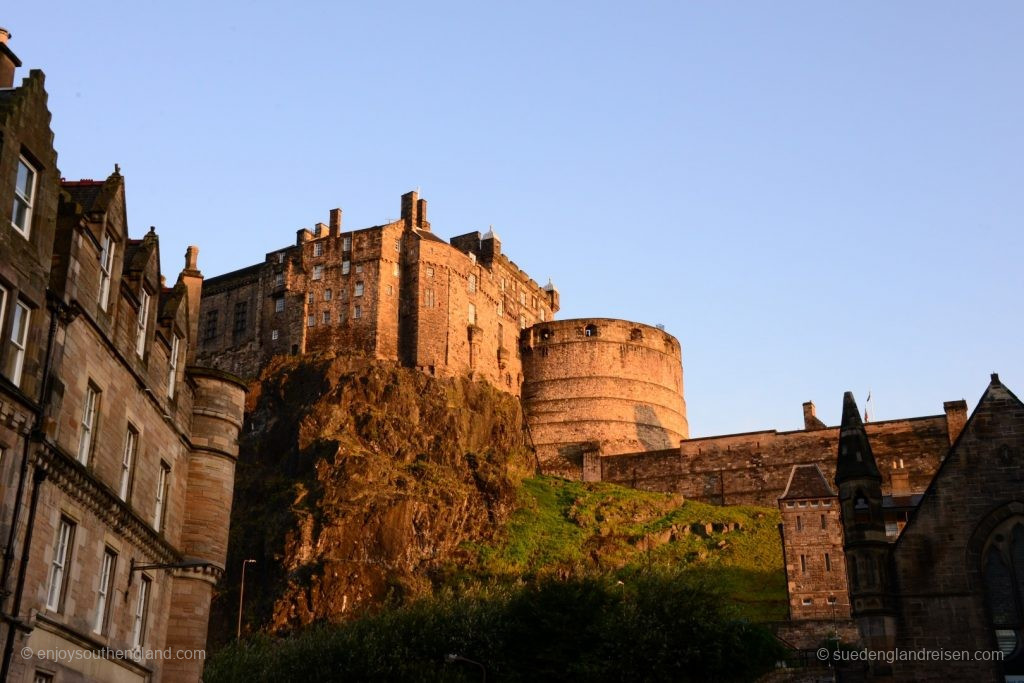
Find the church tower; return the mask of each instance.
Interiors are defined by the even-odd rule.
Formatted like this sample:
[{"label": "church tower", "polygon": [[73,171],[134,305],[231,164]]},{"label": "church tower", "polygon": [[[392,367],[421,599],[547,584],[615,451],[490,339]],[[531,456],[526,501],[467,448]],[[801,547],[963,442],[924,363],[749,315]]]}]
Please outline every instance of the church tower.
[{"label": "church tower", "polygon": [[836,476],[848,572],[848,580],[852,612],[866,646],[873,649],[892,648],[895,620],[890,591],[890,544],[887,538],[883,514],[882,477],[876,464],[858,408],[851,392],[846,392],[844,398]]}]

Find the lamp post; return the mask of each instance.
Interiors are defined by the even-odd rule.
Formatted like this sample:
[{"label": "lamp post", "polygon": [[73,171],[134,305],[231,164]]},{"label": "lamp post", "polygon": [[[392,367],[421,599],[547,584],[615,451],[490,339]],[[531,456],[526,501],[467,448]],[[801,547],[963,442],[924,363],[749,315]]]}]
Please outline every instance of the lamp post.
[{"label": "lamp post", "polygon": [[251,559],[245,559],[242,564],[240,589],[239,598],[239,606],[236,639],[240,639],[241,635],[242,619],[244,600],[245,576],[246,568],[247,564],[255,564],[257,560]]},{"label": "lamp post", "polygon": [[472,664],[480,668],[482,675],[482,679],[483,683],[486,683],[486,670],[482,663],[467,658],[457,654],[447,654],[445,658],[447,663],[452,663],[460,661]]}]

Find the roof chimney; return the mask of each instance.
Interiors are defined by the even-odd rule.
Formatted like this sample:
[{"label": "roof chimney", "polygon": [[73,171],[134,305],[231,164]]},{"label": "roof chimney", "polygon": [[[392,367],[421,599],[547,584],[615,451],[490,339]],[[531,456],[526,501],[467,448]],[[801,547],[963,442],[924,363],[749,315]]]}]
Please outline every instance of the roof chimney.
[{"label": "roof chimney", "polygon": [[0,88],[8,88],[13,87],[14,81],[15,70],[23,64],[18,58],[10,49],[7,45],[8,41],[11,36],[10,32],[3,28],[0,28]]},{"label": "roof chimney", "polygon": [[342,208],[336,208],[330,210],[330,219],[329,223],[330,229],[330,236],[335,238],[339,235],[342,223]]},{"label": "roof chimney", "polygon": [[822,429],[827,426],[816,416],[816,409],[814,404],[811,400],[802,404],[804,420],[804,429],[807,431]]}]

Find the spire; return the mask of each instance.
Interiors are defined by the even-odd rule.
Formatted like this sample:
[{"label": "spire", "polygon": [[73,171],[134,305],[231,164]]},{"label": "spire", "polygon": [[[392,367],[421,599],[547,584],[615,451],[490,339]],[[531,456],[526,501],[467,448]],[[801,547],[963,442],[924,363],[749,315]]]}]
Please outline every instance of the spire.
[{"label": "spire", "polygon": [[839,451],[836,474],[837,485],[851,479],[860,479],[867,478],[881,481],[881,476],[877,466],[852,392],[844,393],[842,420],[840,430]]}]

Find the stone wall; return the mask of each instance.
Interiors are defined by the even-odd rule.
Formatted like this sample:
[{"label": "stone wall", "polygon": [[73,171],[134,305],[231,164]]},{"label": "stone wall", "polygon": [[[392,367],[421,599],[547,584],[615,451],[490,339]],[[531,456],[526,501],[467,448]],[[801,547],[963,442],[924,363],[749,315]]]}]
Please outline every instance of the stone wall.
[{"label": "stone wall", "polygon": [[[793,464],[819,464],[829,481],[834,480],[839,431],[838,426],[822,429],[779,432],[774,430],[684,440],[679,448],[606,456],[600,458],[601,480],[647,490],[677,492],[688,498],[716,504],[744,504],[774,506],[784,490]],[[961,402],[953,402],[957,409],[943,415],[868,423],[866,428],[885,480],[883,486],[887,494],[891,489],[890,470],[901,462],[909,473],[911,490],[920,491],[927,487],[955,435]]]},{"label": "stone wall", "polygon": [[688,436],[679,341],[660,329],[627,321],[598,318],[554,321],[532,326],[523,339],[524,376],[523,400],[533,441],[543,468],[548,472],[580,478],[584,451],[599,451],[603,463],[616,454],[674,448]]}]

